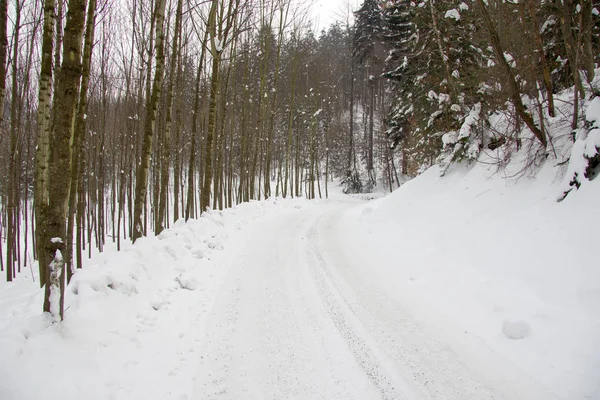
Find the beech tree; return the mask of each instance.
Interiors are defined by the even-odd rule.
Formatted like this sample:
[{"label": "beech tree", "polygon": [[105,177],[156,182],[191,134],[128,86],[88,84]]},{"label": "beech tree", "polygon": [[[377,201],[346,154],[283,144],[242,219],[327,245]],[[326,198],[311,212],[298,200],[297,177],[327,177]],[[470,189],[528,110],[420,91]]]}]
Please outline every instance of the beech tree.
[{"label": "beech tree", "polygon": [[155,128],[157,110],[159,97],[161,92],[164,75],[164,63],[165,59],[164,42],[165,37],[164,28],[164,15],[166,0],[157,0],[153,16],[154,30],[150,34],[155,36],[155,45],[156,67],[151,94],[147,99],[143,141],[140,166],[137,167],[136,177],[132,240],[134,241],[145,234],[144,223],[142,220],[142,213],[146,204],[148,177],[153,139]]},{"label": "beech tree", "polygon": [[50,260],[46,277],[44,311],[52,314],[55,319],[62,319],[64,315],[65,266],[63,253],[65,250],[67,209],[70,186],[71,162],[71,144],[82,69],[81,52],[86,9],[84,0],[70,0],[68,4],[67,19],[64,36],[64,43],[61,68],[59,72],[57,88],[57,96],[54,100],[54,106],[56,110],[56,119],[49,150],[50,155],[48,164],[49,196],[49,206],[46,215],[37,223],[45,227],[47,234],[46,241],[38,244],[38,251],[44,255],[46,261]]}]

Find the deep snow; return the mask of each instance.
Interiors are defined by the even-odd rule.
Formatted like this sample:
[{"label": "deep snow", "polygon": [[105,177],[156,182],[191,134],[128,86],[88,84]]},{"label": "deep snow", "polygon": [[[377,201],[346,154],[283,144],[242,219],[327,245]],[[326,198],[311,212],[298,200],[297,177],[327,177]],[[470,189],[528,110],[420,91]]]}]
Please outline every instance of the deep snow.
[{"label": "deep snow", "polygon": [[453,351],[479,372],[491,378],[494,385],[505,390],[507,398],[540,399],[562,398],[569,399],[600,398],[600,275],[596,229],[600,223],[600,185],[596,182],[583,187],[577,194],[557,204],[556,197],[561,187],[554,167],[548,162],[533,180],[523,176],[518,182],[506,181],[479,163],[474,168],[454,167],[440,179],[436,166],[387,197],[348,211],[339,227],[349,250],[348,257],[363,261],[354,264],[369,267],[356,269],[357,279],[376,288],[388,300],[393,299],[435,337],[449,344]]},{"label": "deep snow", "polygon": [[389,195],[369,202],[336,194],[330,201],[274,200],[244,204],[231,210],[209,213],[197,221],[180,222],[157,237],[145,238],[121,252],[96,255],[76,276],[67,290],[65,321],[57,325],[39,314],[43,294],[25,273],[12,284],[0,283],[0,399],[239,399],[323,398],[392,399],[600,399],[600,276],[596,228],[600,225],[599,183],[590,182],[558,204],[556,200],[561,188],[559,170],[547,161],[535,177],[509,181],[483,164],[451,167],[442,179],[435,167]]}]

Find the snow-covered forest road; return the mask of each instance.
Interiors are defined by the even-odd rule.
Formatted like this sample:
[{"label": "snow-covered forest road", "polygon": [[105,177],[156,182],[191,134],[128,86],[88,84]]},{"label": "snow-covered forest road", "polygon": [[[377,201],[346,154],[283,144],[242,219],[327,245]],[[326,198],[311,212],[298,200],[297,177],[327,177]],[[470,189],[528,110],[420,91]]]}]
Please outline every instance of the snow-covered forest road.
[{"label": "snow-covered forest road", "polygon": [[[392,293],[369,278],[373,267],[367,260],[354,257],[348,232],[341,232],[338,223],[343,213],[352,203],[333,202],[317,207],[303,207],[286,213],[267,216],[249,232],[247,241],[229,261],[229,271],[211,312],[199,354],[200,362],[193,398],[202,399],[424,399],[430,398],[463,399],[505,398],[480,377],[471,365],[465,365],[452,349],[414,321]],[[358,252],[369,252],[365,247]]]}]

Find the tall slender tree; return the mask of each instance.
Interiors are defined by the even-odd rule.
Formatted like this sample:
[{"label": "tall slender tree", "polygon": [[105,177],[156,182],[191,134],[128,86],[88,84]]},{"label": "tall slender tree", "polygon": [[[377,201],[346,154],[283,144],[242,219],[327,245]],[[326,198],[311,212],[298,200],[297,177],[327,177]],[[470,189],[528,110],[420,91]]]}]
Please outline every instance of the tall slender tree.
[{"label": "tall slender tree", "polygon": [[49,173],[49,205],[46,217],[39,222],[46,227],[49,240],[38,244],[39,251],[44,253],[46,260],[50,260],[46,277],[44,304],[44,311],[51,313],[55,320],[62,319],[64,315],[64,305],[65,267],[63,254],[65,250],[67,209],[70,186],[71,166],[71,149],[82,68],[81,61],[81,56],[86,5],[85,0],[70,0],[68,4],[67,19],[64,36],[64,43],[61,69],[59,73],[57,95],[54,102],[56,113],[55,129],[50,144]]},{"label": "tall slender tree", "polygon": [[164,17],[166,0],[158,0],[156,4],[153,19],[155,19],[155,32],[150,33],[156,37],[156,68],[153,81],[151,95],[147,98],[141,161],[137,169],[136,176],[132,239],[134,242],[139,238],[145,234],[144,223],[142,220],[142,214],[146,206],[148,179],[153,138],[154,134],[158,104],[164,77],[164,64],[165,60],[164,43],[165,34],[164,29]]}]

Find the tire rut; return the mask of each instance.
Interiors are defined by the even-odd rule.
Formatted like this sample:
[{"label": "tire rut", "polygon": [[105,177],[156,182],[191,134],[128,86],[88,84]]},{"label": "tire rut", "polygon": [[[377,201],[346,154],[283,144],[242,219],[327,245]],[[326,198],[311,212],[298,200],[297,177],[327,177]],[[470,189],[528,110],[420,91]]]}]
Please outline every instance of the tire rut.
[{"label": "tire rut", "polygon": [[372,347],[362,330],[359,323],[341,294],[335,287],[333,276],[318,247],[316,226],[320,223],[318,218],[308,231],[308,245],[306,254],[311,275],[324,307],[334,325],[344,339],[350,351],[363,371],[379,392],[382,400],[394,400],[407,399],[398,390],[396,385],[379,358],[376,354],[377,350]]}]

